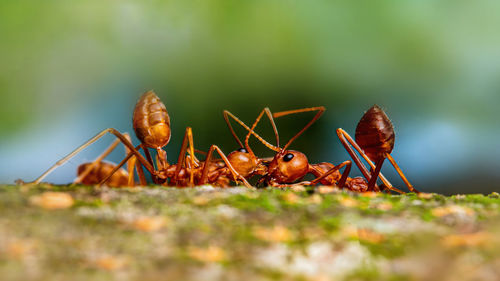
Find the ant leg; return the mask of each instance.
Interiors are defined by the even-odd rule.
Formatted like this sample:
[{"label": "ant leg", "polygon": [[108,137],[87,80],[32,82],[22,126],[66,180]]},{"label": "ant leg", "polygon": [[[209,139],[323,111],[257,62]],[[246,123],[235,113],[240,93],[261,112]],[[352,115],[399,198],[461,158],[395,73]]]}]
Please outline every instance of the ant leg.
[{"label": "ant leg", "polygon": [[[135,167],[137,162],[135,156],[133,156],[127,163],[127,171],[129,175],[128,184],[126,185],[131,186],[135,186],[134,171],[134,167]],[[124,135],[128,140],[131,144],[132,142],[130,136],[128,133],[125,133]],[[126,146],[125,149],[126,154],[130,153],[131,151]],[[138,149],[138,147],[135,148]],[[139,174],[139,169],[138,172]]]},{"label": "ant leg", "polygon": [[374,187],[376,192],[381,190],[376,190],[377,188],[375,188],[376,184],[378,177],[380,173],[381,168],[385,159],[385,157],[382,157],[378,159],[376,163],[376,167],[373,171],[369,179],[368,186],[368,190],[370,191],[374,189]]},{"label": "ant leg", "polygon": [[338,183],[339,188],[343,188],[344,187],[351,169],[352,165],[352,162],[350,161],[346,161],[341,164],[338,166],[346,164],[346,167],[343,172],[341,178]]},{"label": "ant leg", "polygon": [[[268,186],[280,188],[291,187],[297,186],[310,185],[310,182],[306,181],[290,184],[282,184],[275,182],[277,181],[271,180],[267,183]],[[259,181],[260,183],[260,180]]]},{"label": "ant leg", "polygon": [[206,156],[207,154],[207,152],[197,149],[194,149],[195,153],[198,153]]},{"label": "ant leg", "polygon": [[[142,171],[142,166],[140,162],[135,162],[137,159],[134,152],[133,151],[129,151],[126,156],[120,163],[116,165],[112,171],[99,183],[99,187],[100,186],[109,180],[113,174],[121,168],[125,163],[130,162],[129,159],[133,158],[133,160],[135,163],[141,184],[143,186],[147,185],[143,170]],[[129,186],[132,186],[133,182],[133,180],[131,184],[130,176],[133,175],[133,167],[132,170],[129,170]],[[147,150],[146,149],[142,143],[135,148],[138,151],[141,147],[143,150]],[[131,165],[132,167],[135,165]]]},{"label": "ant leg", "polygon": [[[186,158],[185,154],[187,150],[188,146],[189,148],[189,155],[192,157],[189,157],[191,167],[194,167],[194,146],[193,141],[192,128],[187,126],[184,136],[180,152],[178,159],[176,170],[174,176],[172,180],[173,184],[177,184],[177,178],[184,164]],[[194,186],[194,176],[193,169],[188,169],[190,174],[190,186]]]},{"label": "ant leg", "polygon": [[[150,152],[148,148],[144,144],[142,147],[147,160],[154,168],[154,162]],[[155,184],[162,184],[164,183],[164,179],[154,174],[150,174],[152,175],[152,179]],[[160,167],[160,165],[157,161],[156,170],[161,170]]]},{"label": "ant leg", "polygon": [[[226,123],[230,131],[234,138],[240,146],[240,147],[244,147],[241,141],[235,132],[232,126],[228,117],[231,115],[232,118],[235,115],[232,115],[229,111],[225,110],[223,112],[223,116]],[[235,118],[237,119],[238,118],[234,117]]]},{"label": "ant leg", "polygon": [[330,175],[332,173],[340,169],[345,166],[345,168],[340,179],[337,184],[339,188],[343,188],[345,184],[351,169],[352,163],[351,161],[347,160],[340,164],[335,166],[325,173],[319,177],[311,181],[311,185],[313,185],[319,182],[323,179]]},{"label": "ant leg", "polygon": [[127,171],[129,175],[128,182],[127,186],[135,186],[134,172],[137,162],[135,156],[133,156],[127,163]]},{"label": "ant leg", "polygon": [[99,163],[117,147],[120,142],[117,138],[101,155],[100,155],[89,165],[88,165],[82,173],[74,180],[73,184],[80,184],[83,179],[93,170],[98,163]]},{"label": "ant leg", "polygon": [[109,180],[113,174],[121,168],[125,163],[129,161],[129,159],[133,157],[134,156],[133,152],[129,152],[126,157],[117,165],[114,168],[98,185],[99,186],[101,186]]},{"label": "ant leg", "polygon": [[147,161],[121,133],[116,130],[112,128],[109,128],[102,131],[85,143],[79,147],[63,158],[58,161],[34,181],[27,184],[38,184],[49,174],[58,167],[62,165],[70,159],[76,155],[84,149],[108,133],[115,135],[125,146],[132,150],[132,152],[136,155],[138,159],[151,174],[155,175],[157,173],[153,166]]},{"label": "ant leg", "polygon": [[276,184],[273,186],[282,187],[290,186],[303,185],[308,185],[312,186],[315,185],[322,180],[327,177],[331,174],[345,166],[345,168],[340,179],[337,183],[338,188],[343,188],[347,179],[349,173],[351,169],[352,163],[352,162],[348,160],[340,164],[335,166],[320,176],[311,181],[304,181],[293,184]]},{"label": "ant leg", "polygon": [[205,161],[203,167],[201,178],[199,182],[199,184],[206,184],[208,179],[208,172],[210,165],[211,160],[213,153],[213,151],[217,151],[217,152],[221,157],[227,167],[231,173],[235,182],[237,182],[237,178],[240,178],[245,185],[245,186],[250,188],[252,187],[244,177],[242,176],[234,169],[229,161],[225,155],[219,147],[215,145],[212,145],[209,150]]},{"label": "ant leg", "polygon": [[[201,162],[196,156],[197,155],[193,155],[194,161],[197,166],[199,166]],[[207,153],[203,151],[198,149],[194,149],[194,152],[200,154],[205,155],[206,157]]]},{"label": "ant leg", "polygon": [[139,181],[141,186],[146,186],[147,184],[147,183],[143,169],[141,163],[137,161],[135,161],[137,174],[138,174]]},{"label": "ant leg", "polygon": [[404,174],[393,158],[390,154],[386,154],[387,158],[396,170],[397,172],[400,176],[411,192],[420,193],[420,192],[413,187]]},{"label": "ant leg", "polygon": [[[362,152],[355,142],[351,142],[352,139],[350,137],[345,131],[339,128],[338,130],[337,128],[337,134],[341,142],[362,173],[364,177],[368,179],[369,177],[369,172],[365,165],[362,163],[358,156],[354,151],[349,144],[353,145],[360,154],[362,154]],[[346,137],[349,139],[349,143],[346,139]],[[370,160],[369,163],[371,162]]]},{"label": "ant leg", "polygon": [[[99,156],[89,165],[86,168],[75,180],[72,184],[80,184],[81,182],[95,167],[98,164],[108,155],[113,151],[120,142],[117,138],[100,156]],[[140,178],[141,182],[145,184],[145,178],[141,167],[140,166],[139,162],[137,162],[135,156],[126,164],[128,165],[127,170],[129,173],[129,178],[128,185],[131,186],[135,185],[133,169],[134,169],[134,164],[137,164],[138,173]],[[126,137],[129,142],[131,142],[131,139],[129,133],[122,134]],[[125,145],[126,154],[130,153],[130,148],[129,150]],[[142,176],[141,174],[142,171]]]},{"label": "ant leg", "polygon": [[[141,163],[136,160],[138,159],[132,159],[135,163],[135,168],[137,172],[139,180],[141,186],[145,186],[147,185],[147,181]],[[140,144],[137,148],[138,151],[141,147],[145,153],[146,157],[146,158],[151,165],[153,165],[153,163],[149,154],[149,152],[145,146],[143,145],[145,144]],[[128,171],[132,171],[133,169],[132,164],[128,169]],[[126,153],[127,153],[131,152],[130,151],[127,147]]]},{"label": "ant leg", "polygon": [[[372,169],[376,168],[372,161],[368,157],[357,144],[350,136],[347,132],[340,128],[337,129],[337,134],[342,144],[356,164],[362,173],[365,178],[369,181],[370,177],[370,173],[366,167],[361,161],[357,154],[356,154],[352,148],[356,149],[359,154],[365,159]],[[394,187],[385,177],[381,172],[379,175],[384,184],[386,188],[392,191],[403,194],[404,192]]]}]

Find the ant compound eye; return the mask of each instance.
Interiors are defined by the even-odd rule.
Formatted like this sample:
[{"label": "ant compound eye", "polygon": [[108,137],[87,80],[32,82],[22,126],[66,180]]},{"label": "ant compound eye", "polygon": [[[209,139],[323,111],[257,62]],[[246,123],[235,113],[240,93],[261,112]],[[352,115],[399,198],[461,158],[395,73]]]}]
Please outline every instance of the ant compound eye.
[{"label": "ant compound eye", "polygon": [[239,148],[237,151],[245,153],[249,153],[248,152],[245,148]]},{"label": "ant compound eye", "polygon": [[283,157],[283,161],[288,162],[294,158],[294,155],[292,153],[288,153]]}]

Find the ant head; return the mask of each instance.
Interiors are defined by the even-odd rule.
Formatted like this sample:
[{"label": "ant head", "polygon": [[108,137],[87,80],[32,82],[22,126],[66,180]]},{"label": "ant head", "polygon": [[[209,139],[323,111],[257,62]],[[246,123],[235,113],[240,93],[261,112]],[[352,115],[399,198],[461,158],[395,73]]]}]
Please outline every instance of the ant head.
[{"label": "ant head", "polygon": [[309,169],[309,164],[306,155],[298,151],[290,150],[282,150],[276,154],[272,161],[269,164],[269,177],[274,179],[278,182],[283,183],[291,183],[304,177],[308,173]]},{"label": "ant head", "polygon": [[241,148],[230,153],[227,157],[229,161],[233,167],[241,176],[246,177],[253,173],[258,164],[258,160],[253,153],[249,153],[245,148]]}]

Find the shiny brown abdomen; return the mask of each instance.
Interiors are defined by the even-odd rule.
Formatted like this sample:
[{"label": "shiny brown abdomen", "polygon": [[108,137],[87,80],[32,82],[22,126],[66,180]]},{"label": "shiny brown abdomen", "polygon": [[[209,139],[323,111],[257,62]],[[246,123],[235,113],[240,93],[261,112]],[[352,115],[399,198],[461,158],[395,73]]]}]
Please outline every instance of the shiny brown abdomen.
[{"label": "shiny brown abdomen", "polygon": [[[98,184],[108,176],[117,165],[105,162],[99,162],[80,182],[85,185],[94,185]],[[128,185],[128,173],[124,169],[120,169],[114,173],[105,184],[111,187],[122,187]],[[91,163],[84,163],[78,167],[77,175],[81,175]]]},{"label": "shiny brown abdomen", "polygon": [[171,133],[169,116],[165,106],[153,91],[145,92],[138,101],[135,107],[133,117],[133,125],[136,135],[141,142],[147,146],[155,149],[163,147],[167,145],[170,139]]},{"label": "shiny brown abdomen", "polygon": [[370,159],[376,162],[381,158],[385,157],[385,154],[391,152],[394,146],[395,135],[392,123],[382,109],[376,105],[374,105],[362,117],[357,126],[355,134],[355,141],[363,150]]}]

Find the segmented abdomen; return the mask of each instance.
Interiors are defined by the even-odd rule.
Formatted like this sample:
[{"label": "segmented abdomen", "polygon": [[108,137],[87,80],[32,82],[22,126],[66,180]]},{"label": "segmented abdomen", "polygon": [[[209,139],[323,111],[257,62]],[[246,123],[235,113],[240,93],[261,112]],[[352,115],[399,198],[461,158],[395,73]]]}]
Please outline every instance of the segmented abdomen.
[{"label": "segmented abdomen", "polygon": [[134,110],[133,121],[133,125],[136,135],[142,143],[151,148],[160,148],[166,146],[170,139],[171,133],[169,116],[165,106],[153,91],[145,92],[138,101]]},{"label": "segmented abdomen", "polygon": [[[87,185],[93,185],[98,184],[107,177],[110,173],[117,165],[105,162],[100,162],[82,179],[81,183]],[[123,169],[119,169],[107,180],[105,184],[111,187],[120,187],[128,185],[128,173]],[[84,163],[78,167],[77,175],[81,175],[91,163]]]},{"label": "segmented abdomen", "polygon": [[373,105],[363,116],[359,122],[356,129],[355,136],[356,143],[360,146],[368,157],[375,162],[382,157],[384,157],[385,153],[390,153],[394,146],[395,135],[392,123],[382,109],[376,105]]}]

